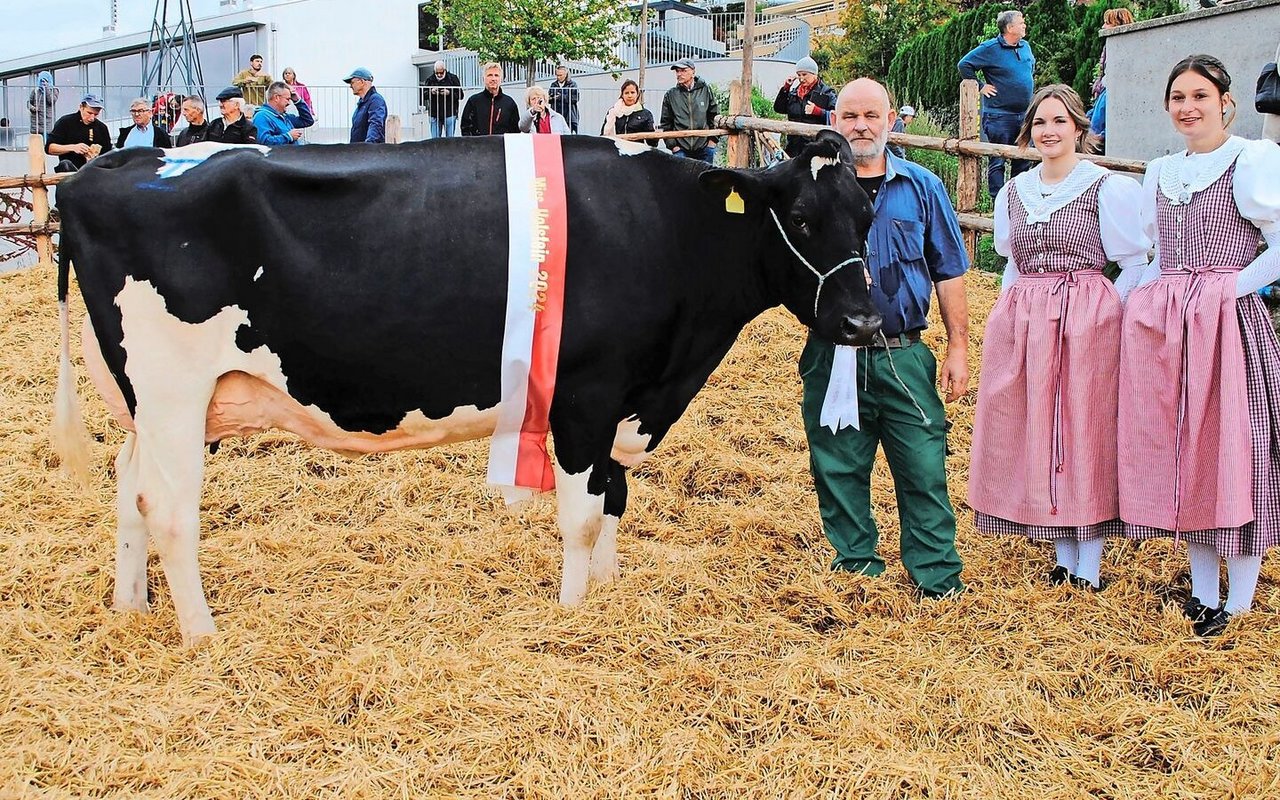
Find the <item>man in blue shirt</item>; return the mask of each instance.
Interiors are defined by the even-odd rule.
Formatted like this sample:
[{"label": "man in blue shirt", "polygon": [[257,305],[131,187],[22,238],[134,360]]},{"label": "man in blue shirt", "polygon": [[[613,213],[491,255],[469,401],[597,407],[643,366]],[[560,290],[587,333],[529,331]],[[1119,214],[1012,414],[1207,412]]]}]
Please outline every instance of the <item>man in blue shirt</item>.
[{"label": "man in blue shirt", "polygon": [[349,142],[384,143],[387,108],[384,98],[375,88],[371,72],[362,67],[354,70],[344,80],[359,99],[353,115]]},{"label": "man in blue shirt", "polygon": [[[960,559],[955,547],[955,517],[948,495],[945,465],[946,415],[935,385],[938,365],[931,350],[921,341],[932,294],[936,291],[948,345],[939,380],[950,402],[965,395],[968,385],[968,315],[963,276],[969,265],[956,217],[942,182],[926,169],[887,153],[888,133],[896,117],[884,86],[865,77],[846,85],[837,98],[835,125],[853,148],[857,178],[870,199],[876,214],[866,242],[872,298],[884,319],[878,345],[865,348],[839,348],[811,333],[799,363],[804,386],[802,410],[824,531],[836,552],[833,569],[880,575],[886,566],[877,553],[878,533],[870,505],[870,482],[877,446],[882,444],[895,483],[903,563],[922,596],[936,598],[963,591]],[[856,396],[856,408],[839,418],[832,407],[849,394]]]},{"label": "man in blue shirt", "polygon": [[[1035,60],[1026,37],[1026,19],[1020,11],[1006,10],[997,15],[998,36],[980,44],[964,56],[957,64],[962,79],[977,79],[977,72],[981,70],[980,92],[982,96],[981,127],[987,142],[1013,145],[1034,91],[1034,72]],[[993,156],[989,158],[988,181],[990,196],[994,199],[1005,182],[1003,158]],[[1015,176],[1031,167],[1032,161],[1014,158],[1010,175]]]},{"label": "man in blue shirt", "polygon": [[[257,131],[257,143],[274,146],[299,144],[302,134],[302,129],[313,125],[315,121],[311,111],[305,101],[295,95],[287,84],[281,81],[277,81],[270,84],[267,90],[266,103],[258,108],[253,120],[253,124]],[[285,113],[291,101],[298,111],[297,115]]]}]

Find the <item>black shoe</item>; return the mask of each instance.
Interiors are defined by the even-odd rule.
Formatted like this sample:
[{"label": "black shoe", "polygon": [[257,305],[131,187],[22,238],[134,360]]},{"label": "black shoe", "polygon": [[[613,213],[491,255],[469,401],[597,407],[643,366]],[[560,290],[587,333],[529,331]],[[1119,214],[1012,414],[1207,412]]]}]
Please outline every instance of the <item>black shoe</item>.
[{"label": "black shoe", "polygon": [[1216,637],[1223,633],[1232,615],[1221,608],[1208,610],[1203,619],[1194,623],[1193,628],[1197,635],[1203,637]]},{"label": "black shoe", "polygon": [[1073,577],[1066,567],[1059,565],[1050,572],[1047,577],[1050,584],[1056,586],[1065,584],[1073,580]]},{"label": "black shoe", "polygon": [[1195,597],[1190,597],[1183,605],[1182,610],[1185,616],[1194,624],[1200,624],[1213,610],[1201,603],[1199,599]]},{"label": "black shoe", "polygon": [[1106,590],[1108,584],[1100,579],[1097,586],[1093,585],[1090,581],[1080,576],[1072,575],[1070,578],[1070,582],[1073,587],[1095,593]]}]

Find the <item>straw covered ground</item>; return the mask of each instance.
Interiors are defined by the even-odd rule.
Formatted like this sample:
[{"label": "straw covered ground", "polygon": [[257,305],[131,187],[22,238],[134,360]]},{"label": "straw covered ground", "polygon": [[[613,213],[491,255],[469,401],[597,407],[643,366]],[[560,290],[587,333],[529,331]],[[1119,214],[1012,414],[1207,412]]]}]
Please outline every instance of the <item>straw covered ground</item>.
[{"label": "straw covered ground", "polygon": [[[971,592],[950,602],[917,601],[896,561],[897,518],[882,465],[875,501],[890,570],[881,580],[831,573],[809,478],[795,364],[804,333],[779,310],[754,322],[656,456],[631,476],[631,505],[618,539],[623,576],[573,610],[556,605],[560,548],[549,497],[511,514],[482,486],[487,444],[349,460],[275,432],[225,444],[208,462],[203,508],[202,572],[220,632],[206,647],[184,651],[159,563],[151,558],[151,616],[112,613],[114,511],[111,461],[121,438],[80,371],[82,403],[94,436],[95,483],[87,494],[59,475],[46,438],[56,362],[54,275],[29,269],[0,279],[0,797],[360,798],[407,797],[684,797],[1175,798],[1280,797],[1280,566],[1266,559],[1256,610],[1209,644],[1193,638],[1165,588],[1184,571],[1185,560],[1163,543],[1109,546],[1103,567],[1113,587],[1097,597],[1042,585],[1050,554],[1026,542],[981,538],[962,509],[959,543]],[[952,498],[963,503],[973,397],[953,406]],[[971,292],[975,341],[996,294],[993,278],[974,275]]]}]

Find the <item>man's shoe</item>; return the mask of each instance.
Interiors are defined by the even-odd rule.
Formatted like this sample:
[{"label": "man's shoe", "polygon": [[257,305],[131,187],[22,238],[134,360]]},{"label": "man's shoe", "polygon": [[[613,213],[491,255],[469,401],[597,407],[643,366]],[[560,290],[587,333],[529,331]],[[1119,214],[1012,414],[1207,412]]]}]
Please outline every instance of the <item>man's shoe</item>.
[{"label": "man's shoe", "polygon": [[1203,619],[1193,624],[1193,629],[1198,636],[1205,637],[1216,637],[1223,633],[1232,615],[1221,608],[1208,610]]},{"label": "man's shoe", "polygon": [[1107,588],[1108,584],[1100,579],[1097,586],[1093,585],[1090,581],[1080,576],[1072,575],[1070,578],[1070,582],[1073,587],[1095,593],[1103,591]]},{"label": "man's shoe", "polygon": [[1067,567],[1059,565],[1054,568],[1047,576],[1049,583],[1055,586],[1062,585],[1071,581],[1073,577]]},{"label": "man's shoe", "polygon": [[1195,597],[1191,597],[1183,604],[1182,609],[1184,615],[1194,624],[1198,624],[1204,620],[1213,610],[1201,603],[1199,599]]}]

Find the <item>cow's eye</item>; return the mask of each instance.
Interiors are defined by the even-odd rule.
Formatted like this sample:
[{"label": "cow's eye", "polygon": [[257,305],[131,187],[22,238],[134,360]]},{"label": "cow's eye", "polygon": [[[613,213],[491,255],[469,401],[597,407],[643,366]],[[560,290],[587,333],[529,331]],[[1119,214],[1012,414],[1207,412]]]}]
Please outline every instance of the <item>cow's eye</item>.
[{"label": "cow's eye", "polygon": [[791,215],[791,221],[794,227],[801,231],[808,231],[808,225],[803,215],[797,213]]}]

